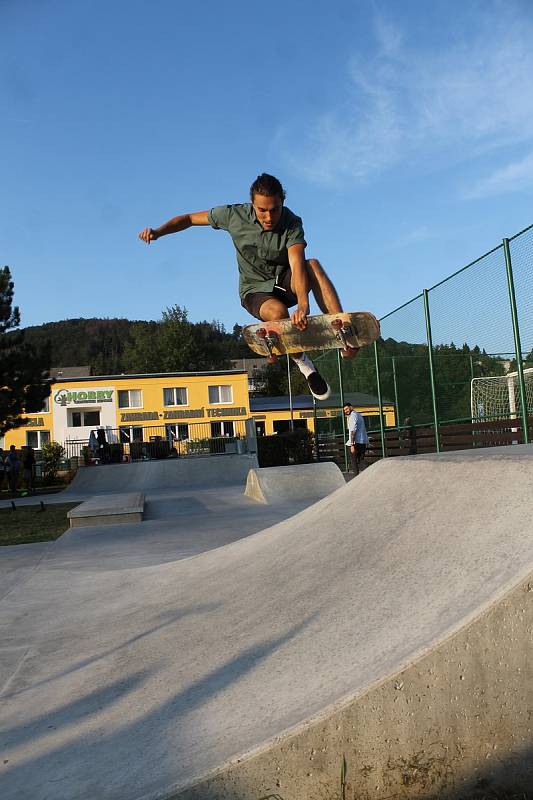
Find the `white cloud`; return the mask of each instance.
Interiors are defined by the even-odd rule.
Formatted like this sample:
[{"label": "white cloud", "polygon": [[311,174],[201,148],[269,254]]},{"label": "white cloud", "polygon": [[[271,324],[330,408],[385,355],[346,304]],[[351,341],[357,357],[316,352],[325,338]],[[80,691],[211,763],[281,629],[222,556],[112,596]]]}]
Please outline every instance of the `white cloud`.
[{"label": "white cloud", "polygon": [[510,192],[528,190],[533,191],[533,152],[521,160],[507,165],[498,169],[491,175],[480,180],[465,191],[465,196],[471,199],[497,195]]},{"label": "white cloud", "polygon": [[[475,32],[463,40],[450,41],[440,49],[412,49],[405,44],[407,36],[384,17],[376,17],[375,24],[377,48],[372,59],[355,56],[348,68],[350,89],[340,108],[322,109],[308,126],[308,134],[302,139],[293,138],[290,126],[279,132],[278,141],[293,169],[316,183],[333,184],[349,179],[363,180],[401,163],[444,166],[528,142],[533,135],[533,48],[533,25],[529,19],[519,17],[519,7],[506,6],[512,13],[502,18],[502,7],[498,4],[479,18]],[[512,167],[487,179],[495,191],[511,180]],[[292,150],[292,140],[298,141],[298,151]]]},{"label": "white cloud", "polygon": [[420,226],[410,231],[403,235],[395,241],[390,243],[386,249],[399,249],[408,247],[414,244],[418,244],[433,239],[433,234],[427,226]]}]

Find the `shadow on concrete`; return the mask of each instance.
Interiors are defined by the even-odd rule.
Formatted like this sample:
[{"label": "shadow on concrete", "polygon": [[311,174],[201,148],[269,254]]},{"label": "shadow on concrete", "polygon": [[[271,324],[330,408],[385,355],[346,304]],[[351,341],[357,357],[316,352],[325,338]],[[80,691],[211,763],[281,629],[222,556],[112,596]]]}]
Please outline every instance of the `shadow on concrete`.
[{"label": "shadow on concrete", "polygon": [[[313,619],[309,618],[278,637],[269,639],[246,650],[176,694],[170,693],[166,701],[151,707],[149,713],[139,714],[134,722],[129,721],[110,734],[96,715],[107,707],[123,702],[149,678],[154,679],[157,667],[136,672],[99,690],[86,693],[83,697],[4,730],[2,740],[7,749],[28,742],[38,742],[46,738],[46,752],[17,764],[15,759],[12,766],[4,759],[4,783],[3,800],[17,800],[25,796],[37,799],[54,796],[54,800],[69,800],[74,796],[79,800],[122,800],[124,796],[124,771],[116,766],[128,755],[128,797],[132,797],[131,786],[139,786],[138,797],[148,797],[153,793],[166,797],[165,785],[171,789],[176,773],[175,755],[176,741],[168,744],[161,738],[159,764],[151,779],[147,779],[146,761],[132,757],[137,747],[141,751],[145,738],[163,737],[160,731],[170,724],[185,737],[194,737],[195,733],[188,725],[188,718],[192,712],[206,704],[212,696],[224,691],[230,684],[236,683],[267,657],[297,635]],[[129,720],[140,710],[136,703],[128,715]],[[39,780],[38,784],[28,785],[28,775]],[[94,716],[94,724],[79,724]],[[51,780],[51,764],[56,778]],[[54,737],[60,741],[54,746]]]},{"label": "shadow on concrete", "polygon": [[38,740],[56,730],[64,731],[76,727],[79,722],[84,720],[97,708],[108,707],[140,687],[149,676],[151,671],[143,670],[129,675],[126,679],[121,679],[111,683],[105,687],[86,694],[78,700],[57,707],[54,711],[35,716],[31,721],[32,731],[30,735],[27,722],[8,728],[3,728],[3,735],[8,741],[10,747],[16,747],[25,742]]},{"label": "shadow on concrete", "polygon": [[75,663],[67,669],[57,673],[44,680],[32,683],[30,687],[23,688],[12,692],[8,691],[2,697],[9,698],[24,694],[29,689],[33,690],[44,686],[82,669],[121,651],[146,638],[155,634],[182,619],[189,616],[211,612],[218,608],[217,604],[212,603],[205,605],[183,610],[178,613],[167,612],[161,615],[170,617],[168,620],[141,633],[123,642],[117,646],[103,651],[90,657],[81,660]]}]

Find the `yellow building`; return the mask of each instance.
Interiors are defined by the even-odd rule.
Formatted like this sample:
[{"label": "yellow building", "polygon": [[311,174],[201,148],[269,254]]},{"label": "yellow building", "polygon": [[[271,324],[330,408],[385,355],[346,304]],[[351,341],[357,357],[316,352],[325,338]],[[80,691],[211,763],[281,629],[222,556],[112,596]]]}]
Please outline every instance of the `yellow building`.
[{"label": "yellow building", "polygon": [[[292,420],[295,428],[306,428],[314,433],[317,427],[320,432],[342,433],[341,397],[332,395],[328,400],[314,405],[312,395],[299,395],[292,398]],[[291,411],[287,395],[278,397],[252,397],[250,401],[251,412],[255,422],[257,435],[272,435],[289,429],[291,425]],[[363,416],[367,430],[379,429],[379,407],[377,398],[371,395],[362,393],[346,393],[343,398],[344,402],[350,402]],[[385,401],[383,405],[383,412],[385,427],[393,427],[396,423],[394,404]]]},{"label": "yellow building", "polygon": [[87,445],[92,432],[104,431],[107,444],[120,444],[164,440],[175,443],[191,439],[224,437],[241,439],[245,434],[245,421],[250,415],[247,372],[242,370],[135,375],[91,376],[68,378],[57,377],[51,385],[51,393],[43,410],[38,414],[24,414],[25,425],[5,434],[3,446],[7,450],[13,443],[18,449],[26,445],[38,449],[47,441],[54,440],[65,446],[68,455],[78,455],[81,447]]},{"label": "yellow building", "polygon": [[[344,430],[340,396],[332,396],[327,402],[314,405],[310,394],[292,397],[292,410],[288,397],[250,397],[249,370],[237,369],[224,371],[164,373],[133,375],[98,376],[82,375],[75,368],[73,377],[68,370],[56,370],[51,385],[51,393],[41,413],[24,415],[25,423],[22,427],[8,432],[0,443],[6,450],[12,445],[19,449],[26,445],[38,450],[48,441],[57,441],[65,447],[67,456],[79,456],[90,441],[91,433],[109,445],[122,445],[115,449],[115,455],[138,458],[155,454],[144,445],[163,442],[156,454],[164,455],[173,448],[180,454],[192,452],[231,452],[230,448],[247,435],[246,420],[254,420],[256,435],[272,435],[291,428],[291,417],[294,428],[306,428],[312,432],[341,434]],[[363,415],[368,430],[379,428],[379,409],[376,397],[361,393],[347,393],[344,397]],[[383,411],[385,426],[390,427],[396,425],[394,405],[384,402]],[[214,449],[213,440],[217,440],[221,449]]]}]

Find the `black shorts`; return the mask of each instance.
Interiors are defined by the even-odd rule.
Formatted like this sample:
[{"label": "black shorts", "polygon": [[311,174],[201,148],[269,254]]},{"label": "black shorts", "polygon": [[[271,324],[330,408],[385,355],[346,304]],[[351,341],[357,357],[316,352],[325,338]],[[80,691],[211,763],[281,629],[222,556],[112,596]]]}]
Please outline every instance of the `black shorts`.
[{"label": "black shorts", "polygon": [[263,292],[252,292],[247,294],[241,301],[241,305],[254,317],[261,320],[260,309],[263,303],[267,300],[273,298],[278,299],[287,306],[287,308],[297,305],[297,298],[291,289],[291,277],[292,275],[290,267],[286,267],[278,277],[271,293]]}]

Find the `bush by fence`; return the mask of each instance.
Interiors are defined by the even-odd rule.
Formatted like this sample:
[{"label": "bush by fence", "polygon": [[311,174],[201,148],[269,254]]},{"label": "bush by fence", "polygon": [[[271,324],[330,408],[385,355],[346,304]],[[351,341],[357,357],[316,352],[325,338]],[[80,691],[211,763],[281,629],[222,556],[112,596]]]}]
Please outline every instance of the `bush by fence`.
[{"label": "bush by fence", "polygon": [[284,432],[271,436],[262,436],[257,438],[257,448],[259,467],[285,466],[291,464],[311,463],[314,459],[314,437],[310,431],[302,429]]}]

